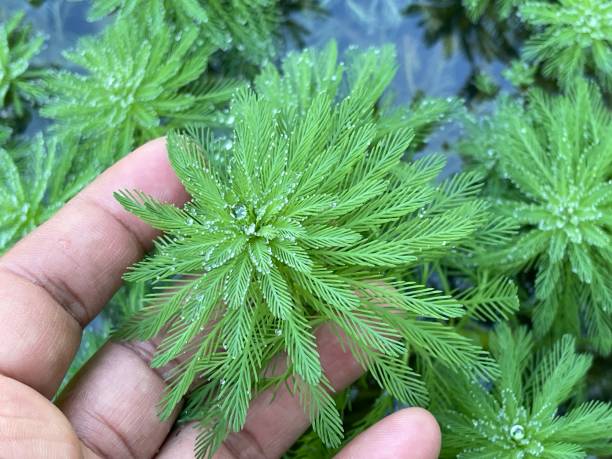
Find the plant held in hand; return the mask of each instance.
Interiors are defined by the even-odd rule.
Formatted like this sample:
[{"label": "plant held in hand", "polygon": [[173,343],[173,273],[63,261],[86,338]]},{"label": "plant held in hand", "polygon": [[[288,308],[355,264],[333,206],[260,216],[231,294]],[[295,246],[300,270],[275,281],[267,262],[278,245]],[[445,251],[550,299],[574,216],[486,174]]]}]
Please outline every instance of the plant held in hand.
[{"label": "plant held in hand", "polygon": [[[394,54],[391,47],[353,53],[344,79],[345,65],[338,64],[333,43],[320,54],[310,50],[288,56],[283,65],[283,75],[271,64],[263,70],[253,90],[245,89],[235,94],[231,109],[235,127],[233,138],[215,138],[203,132],[172,133],[167,140],[171,164],[193,199],[181,209],[136,192],[120,192],[116,196],[125,208],[166,234],[157,241],[155,252],[125,275],[128,281],[154,281],[154,290],[140,310],[128,320],[121,334],[124,338],[147,338],[165,332],[152,364],[159,367],[180,356],[184,360],[171,377],[171,386],[162,404],[162,416],[168,416],[192,386],[196,386],[188,401],[188,417],[201,421],[203,429],[196,448],[200,456],[215,450],[229,432],[242,429],[251,398],[265,389],[287,384],[300,400],[316,431],[327,445],[338,445],[342,437],[342,423],[329,391],[330,385],[321,366],[313,329],[328,322],[347,339],[343,340],[360,364],[393,396],[404,403],[424,404],[427,397],[425,386],[406,362],[409,350],[485,377],[496,371],[484,351],[446,325],[443,320],[465,314],[460,303],[435,290],[402,279],[403,274],[474,237],[488,218],[485,204],[472,196],[479,191],[474,174],[441,186],[434,181],[445,161],[432,155],[413,162],[401,161],[414,135],[408,129],[391,129],[374,106],[395,74]],[[284,351],[288,354],[286,370],[266,371],[275,356]]]}]

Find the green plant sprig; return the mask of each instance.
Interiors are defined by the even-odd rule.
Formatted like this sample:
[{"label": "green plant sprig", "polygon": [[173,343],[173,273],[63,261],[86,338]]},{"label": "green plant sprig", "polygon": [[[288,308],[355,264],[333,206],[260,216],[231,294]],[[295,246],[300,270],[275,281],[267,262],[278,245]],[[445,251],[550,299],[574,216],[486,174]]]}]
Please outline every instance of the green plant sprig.
[{"label": "green plant sprig", "polygon": [[17,117],[23,116],[25,112],[24,102],[31,102],[41,99],[44,94],[42,80],[43,72],[32,68],[31,61],[40,51],[44,43],[44,37],[39,34],[33,35],[29,26],[23,25],[24,13],[19,12],[0,25],[0,107],[11,107]]},{"label": "green plant sprig", "polygon": [[200,38],[223,50],[236,50],[243,59],[257,64],[275,55],[275,43],[278,24],[279,6],[277,0],[168,0],[157,3],[146,0],[94,0],[88,18],[95,21],[114,12],[121,16],[128,17],[138,11],[157,8],[160,3],[180,29],[197,25]]},{"label": "green plant sprig", "polygon": [[521,6],[519,12],[523,21],[533,27],[534,33],[525,44],[523,54],[526,59],[537,64],[542,63],[544,75],[556,79],[565,87],[572,85],[576,77],[584,76],[587,70],[593,72],[608,91],[612,89],[612,2],[596,0],[565,0],[556,2],[528,1]]},{"label": "green plant sprig", "polygon": [[536,333],[541,336],[552,330],[557,335],[568,333],[587,337],[596,349],[607,355],[612,349],[612,253],[611,248],[612,216],[612,120],[595,85],[578,79],[566,95],[551,97],[538,90],[530,91],[526,107],[515,101],[505,100],[489,123],[489,127],[464,146],[464,152],[492,171],[490,182],[495,185],[490,191],[499,213],[513,220],[521,229],[519,236],[501,250],[491,250],[478,260],[483,266],[489,265],[499,271],[516,272],[534,267],[537,271],[535,283],[536,306],[533,318]]},{"label": "green plant sprig", "polygon": [[83,167],[75,172],[73,161],[77,152],[78,145],[62,141],[55,137],[44,138],[40,133],[33,140],[9,149],[3,149],[0,141],[0,254],[7,249],[37,226],[44,222],[94,177],[99,171],[92,162],[89,167]]},{"label": "green plant sprig", "polygon": [[[407,350],[484,377],[496,372],[483,350],[445,325],[445,320],[465,314],[460,302],[431,288],[403,280],[400,275],[470,239],[490,217],[483,202],[473,197],[478,191],[474,175],[439,185],[434,182],[445,162],[437,155],[407,163],[401,161],[413,138],[411,131],[399,128],[380,137],[378,124],[386,126],[373,108],[395,74],[394,52],[388,47],[348,55],[349,65],[338,64],[334,44],[318,54],[311,50],[290,54],[283,63],[283,75],[271,64],[263,70],[253,90],[241,90],[235,95],[229,114],[235,118],[233,138],[222,139],[198,130],[171,134],[167,140],[171,164],[193,199],[182,209],[137,192],[119,192],[116,197],[126,209],[166,234],[156,242],[156,251],[125,275],[127,281],[153,281],[154,289],[141,310],[128,320],[120,337],[145,339],[167,330],[151,365],[161,366],[180,355],[187,359],[175,371],[161,407],[162,417],[168,416],[195,382],[196,389],[189,397],[190,418],[199,420],[203,429],[196,446],[198,457],[214,451],[229,432],[242,429],[250,401],[265,388],[287,384],[303,404],[315,430],[326,445],[338,445],[342,437],[342,424],[328,391],[329,383],[322,369],[313,330],[316,325],[328,321],[348,338],[344,344],[382,387],[403,403],[424,404],[428,394],[417,374],[407,364]],[[287,351],[287,368],[282,376],[272,376],[264,370],[279,351]]]},{"label": "green plant sprig", "polygon": [[489,388],[481,382],[443,371],[438,374],[432,389],[432,409],[440,424],[443,432],[442,458],[474,458],[519,459],[556,458],[573,459],[584,458],[588,455],[607,455],[612,453],[612,444],[609,433],[612,429],[612,404],[596,401],[567,405],[592,363],[592,356],[576,353],[574,339],[567,334],[549,348],[537,352],[532,335],[523,326],[513,331],[506,324],[498,326],[490,341],[490,348],[501,369],[501,377]]},{"label": "green plant sprig", "polygon": [[162,9],[149,9],[135,13],[139,20],[120,18],[106,28],[100,37],[84,37],[74,51],[65,53],[66,59],[85,70],[83,74],[62,70],[55,73],[49,82],[52,99],[41,111],[42,115],[57,120],[56,128],[62,135],[94,140],[102,153],[111,155],[109,163],[126,154],[135,146],[162,134],[174,127],[181,127],[189,123],[218,124],[218,106],[228,101],[238,83],[231,79],[206,78],[207,61],[216,49],[214,45],[199,39],[198,30],[194,25],[179,30],[168,23]]}]

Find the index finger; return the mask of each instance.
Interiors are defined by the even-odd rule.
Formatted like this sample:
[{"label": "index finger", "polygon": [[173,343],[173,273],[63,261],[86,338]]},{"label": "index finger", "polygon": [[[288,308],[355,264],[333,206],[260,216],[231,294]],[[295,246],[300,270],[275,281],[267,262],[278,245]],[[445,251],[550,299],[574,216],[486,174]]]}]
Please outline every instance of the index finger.
[{"label": "index finger", "polygon": [[123,210],[113,197],[113,192],[119,189],[138,189],[167,202],[182,203],[187,199],[186,192],[176,177],[168,161],[164,139],[159,139],[143,146],[106,171],[47,222],[35,230],[0,259],[0,373],[29,385],[49,397],[54,394],[79,344],[82,328],[95,317],[121,284],[121,276],[125,269],[144,255],[157,233],[148,226]]}]

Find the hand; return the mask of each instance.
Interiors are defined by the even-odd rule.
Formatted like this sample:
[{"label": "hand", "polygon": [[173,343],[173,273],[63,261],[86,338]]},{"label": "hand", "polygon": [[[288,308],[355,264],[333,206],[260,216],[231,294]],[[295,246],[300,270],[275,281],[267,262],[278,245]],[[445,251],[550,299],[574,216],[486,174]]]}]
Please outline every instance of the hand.
[{"label": "hand", "polygon": [[[108,170],[69,203],[52,219],[33,232],[0,259],[0,457],[7,458],[168,458],[192,457],[196,430],[188,425],[173,429],[173,418],[162,423],[157,417],[156,406],[166,386],[164,376],[167,369],[151,369],[148,364],[155,347],[154,342],[107,343],[82,370],[54,406],[50,399],[56,391],[78,347],[82,330],[100,311],[120,285],[122,272],[149,250],[156,233],[144,223],[122,210],[111,194],[117,189],[139,189],[162,200],[182,204],[188,197],[170,167],[163,139],[146,144]],[[216,455],[220,458],[280,457],[309,425],[298,402],[288,392],[278,391],[273,403],[266,392],[253,401],[244,430],[229,437]],[[439,450],[440,436],[437,423],[426,410],[411,407],[392,414],[353,440],[338,456],[349,458],[436,458]],[[349,353],[344,352],[333,334],[324,328],[318,330],[318,342],[323,365],[336,390],[345,387],[359,377],[362,370]]]}]

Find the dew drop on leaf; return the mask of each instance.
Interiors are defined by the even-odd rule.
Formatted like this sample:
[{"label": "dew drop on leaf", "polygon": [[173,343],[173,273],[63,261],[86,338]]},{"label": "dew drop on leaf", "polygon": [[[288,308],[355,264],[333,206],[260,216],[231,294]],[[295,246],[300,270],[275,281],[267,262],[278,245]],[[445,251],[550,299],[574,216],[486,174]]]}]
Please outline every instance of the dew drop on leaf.
[{"label": "dew drop on leaf", "polygon": [[233,217],[237,220],[240,220],[245,218],[247,214],[247,211],[245,206],[241,204],[240,204],[233,207],[232,212]]},{"label": "dew drop on leaf", "polygon": [[525,432],[523,426],[519,424],[514,424],[510,429],[510,434],[513,439],[517,441],[523,440],[525,436]]}]

